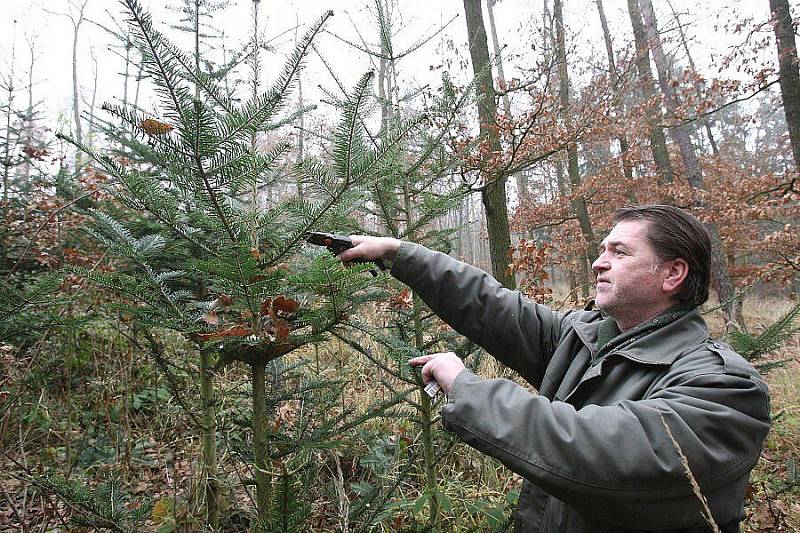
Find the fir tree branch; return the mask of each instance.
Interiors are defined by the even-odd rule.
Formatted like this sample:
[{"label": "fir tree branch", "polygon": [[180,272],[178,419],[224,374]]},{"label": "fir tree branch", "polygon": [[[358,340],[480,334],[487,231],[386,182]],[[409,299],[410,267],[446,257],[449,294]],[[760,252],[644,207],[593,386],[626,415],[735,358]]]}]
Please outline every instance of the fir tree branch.
[{"label": "fir tree branch", "polygon": [[158,51],[157,41],[161,40],[160,34],[153,29],[151,17],[143,11],[137,0],[121,0],[131,14],[138,27],[140,35],[144,40],[147,45],[147,50],[150,57],[157,67],[157,72],[164,83],[163,85],[167,91],[172,101],[175,111],[179,116],[182,123],[185,123],[185,117],[180,100],[172,84],[167,81],[171,79],[171,74],[164,64]]}]

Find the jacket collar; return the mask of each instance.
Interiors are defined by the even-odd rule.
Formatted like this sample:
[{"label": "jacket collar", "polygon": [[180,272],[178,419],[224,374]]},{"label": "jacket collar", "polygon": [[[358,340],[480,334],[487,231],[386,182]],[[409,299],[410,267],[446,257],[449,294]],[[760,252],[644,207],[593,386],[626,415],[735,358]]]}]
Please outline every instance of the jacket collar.
[{"label": "jacket collar", "polygon": [[581,341],[588,347],[594,360],[596,355],[613,352],[629,359],[642,363],[668,365],[673,363],[680,355],[704,341],[708,338],[708,329],[697,307],[688,311],[670,310],[666,313],[616,336],[598,351],[597,334],[601,321],[611,319],[592,312],[588,323],[577,319],[572,322],[573,327]]}]

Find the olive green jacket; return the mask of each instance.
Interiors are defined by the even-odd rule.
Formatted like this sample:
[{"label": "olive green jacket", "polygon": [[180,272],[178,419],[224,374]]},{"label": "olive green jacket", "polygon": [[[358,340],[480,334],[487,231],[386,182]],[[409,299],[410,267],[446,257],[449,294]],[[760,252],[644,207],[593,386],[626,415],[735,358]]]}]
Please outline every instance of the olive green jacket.
[{"label": "olive green jacket", "polygon": [[[481,379],[466,368],[457,377],[442,410],[444,426],[471,446],[495,458],[524,478],[514,522],[518,532],[659,531],[705,531],[708,527],[676,447],[680,447],[716,521],[723,531],[738,531],[749,476],[770,426],[768,389],[752,366],[725,344],[710,339],[708,329],[697,310],[655,318],[597,348],[598,325],[605,319],[598,311],[555,312],[503,287],[485,272],[418,245],[403,242],[390,272],[412,288],[440,317],[537,388],[538,396],[506,379]],[[666,432],[667,423],[675,441]]]}]

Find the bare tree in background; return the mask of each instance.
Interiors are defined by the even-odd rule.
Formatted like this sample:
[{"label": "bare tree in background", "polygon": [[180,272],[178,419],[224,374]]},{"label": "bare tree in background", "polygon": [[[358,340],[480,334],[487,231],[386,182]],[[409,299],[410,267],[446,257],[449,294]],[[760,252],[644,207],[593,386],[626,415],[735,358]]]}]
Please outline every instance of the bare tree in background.
[{"label": "bare tree in background", "polygon": [[[567,144],[567,172],[573,194],[572,207],[579,224],[584,243],[583,255],[579,260],[581,278],[580,282],[583,297],[588,297],[589,267],[589,254],[594,252],[597,248],[594,232],[588,211],[584,195],[577,193],[582,184],[579,165],[577,140]],[[559,95],[561,106],[562,119],[568,130],[572,127],[568,69],[567,66],[565,30],[563,18],[563,5],[562,0],[554,0],[554,17],[556,41],[556,51],[559,74]]]},{"label": "bare tree in background", "polygon": [[[499,137],[494,127],[496,110],[495,93],[491,77],[491,70],[487,39],[480,0],[464,0],[464,5],[469,47],[476,83],[480,137],[489,153],[499,153],[501,149]],[[511,245],[506,194],[506,184],[507,176],[485,168],[481,170],[484,183],[481,188],[482,199],[485,210],[491,262],[493,276],[506,287],[512,288],[516,287],[515,279],[508,269],[509,253]]]},{"label": "bare tree in background", "polygon": [[[597,6],[603,32],[604,42],[607,51],[609,76],[613,87],[618,89],[619,81],[619,73],[617,68],[613,46],[609,29],[603,6],[602,0],[595,0]],[[624,132],[618,136],[618,141],[620,148],[623,171],[625,178],[628,183],[632,183],[633,179],[633,169],[627,156],[629,149],[629,144]],[[617,98],[615,108],[623,115],[623,107],[621,98]],[[632,190],[631,195],[631,201],[636,202],[635,194]]]},{"label": "bare tree in background", "polygon": [[[724,253],[718,228],[712,223],[707,223],[706,227],[711,238],[712,250],[711,259],[712,277],[725,317],[729,329],[733,328],[735,323],[743,327],[743,317],[741,311],[741,302],[737,304],[735,290]],[[677,116],[680,103],[673,88],[673,81],[663,48],[653,7],[651,0],[639,0],[640,7],[649,46],[657,70],[659,86],[664,98],[664,104],[671,118]],[[688,124],[678,124],[670,129],[672,138],[679,148],[688,184],[694,189],[704,189],[704,179],[698,158],[690,137]]]},{"label": "bare tree in background", "polygon": [[[650,68],[649,51],[646,33],[642,19],[639,5],[637,0],[627,0],[628,7],[636,46],[636,62],[639,79],[639,84],[642,100],[646,102],[654,100],[656,96],[653,76]],[[673,182],[674,172],[670,161],[666,143],[666,138],[661,123],[661,113],[659,107],[648,105],[647,110],[648,134],[649,142],[659,179],[659,183],[664,184]]]},{"label": "bare tree in background", "polygon": [[769,0],[770,8],[776,41],[779,63],[780,85],[786,121],[795,164],[795,172],[789,183],[789,190],[799,191],[795,187],[799,180],[798,173],[800,173],[800,73],[798,69],[798,56],[795,38],[795,31],[788,0]]},{"label": "bare tree in background", "polygon": [[[510,99],[508,93],[507,80],[505,76],[504,68],[494,15],[494,6],[501,0],[486,0],[487,4],[487,11],[492,41],[493,49],[495,57],[494,61],[497,69],[497,76],[502,89],[501,94],[502,94],[503,110],[507,116],[511,116],[511,108]],[[527,177],[524,171],[518,172],[514,175],[518,197],[526,193],[528,188]]]},{"label": "bare tree in background", "polygon": [[[80,94],[78,76],[78,51],[79,35],[80,29],[85,19],[85,8],[90,0],[84,0],[80,3],[69,1],[69,11],[66,13],[62,13],[46,10],[49,13],[60,16],[64,16],[70,20],[73,30],[72,53],[72,75],[73,97],[73,113],[75,140],[79,142],[83,142],[82,128],[80,113]],[[76,150],[75,161],[76,172],[80,167],[82,155],[81,150]]]},{"label": "bare tree in background", "polygon": [[[674,17],[681,41],[681,45],[686,55],[693,81],[693,85],[695,90],[695,94],[698,98],[702,98],[702,87],[703,83],[698,75],[698,71],[695,64],[688,44],[688,40],[679,16],[669,0],[666,0]],[[719,152],[711,126],[711,117],[704,115],[700,117],[701,124],[705,129],[712,151],[716,156]]]}]

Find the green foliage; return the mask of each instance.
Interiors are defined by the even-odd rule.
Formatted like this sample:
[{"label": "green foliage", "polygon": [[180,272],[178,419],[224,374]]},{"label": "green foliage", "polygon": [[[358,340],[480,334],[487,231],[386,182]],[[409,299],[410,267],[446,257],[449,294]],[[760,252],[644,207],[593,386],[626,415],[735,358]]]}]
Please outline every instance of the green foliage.
[{"label": "green foliage", "polygon": [[273,485],[272,497],[269,503],[270,508],[264,519],[257,524],[258,531],[273,533],[299,533],[308,531],[306,520],[310,517],[312,508],[306,497],[308,493],[309,484],[313,483],[313,479],[304,479],[300,476],[292,476],[284,467],[280,473],[277,483]]},{"label": "green foliage", "polygon": [[[334,137],[332,166],[309,159],[299,163],[294,171],[306,188],[304,196],[290,196],[259,213],[250,193],[273,185],[278,165],[289,149],[281,142],[265,155],[254,150],[253,135],[276,128],[305,55],[330,13],[325,14],[303,37],[271,89],[240,104],[224,95],[217,80],[194,69],[192,60],[153,28],[152,20],[135,0],[124,2],[129,10],[133,41],[143,55],[143,66],[153,82],[161,104],[162,119],[154,120],[136,109],[109,105],[104,108],[126,125],[115,134],[128,148],[127,159],[138,162],[134,166],[84,148],[121,185],[116,197],[127,207],[147,215],[149,233],[139,233],[134,226],[107,212],[93,211],[94,226],[88,231],[117,258],[125,261],[115,273],[98,273],[79,268],[73,270],[97,284],[125,295],[130,303],[125,310],[151,326],[164,326],[188,334],[199,334],[222,343],[221,353],[231,353],[245,343],[255,349],[260,345],[272,357],[287,350],[275,350],[274,323],[262,316],[262,304],[284,294],[303,302],[293,322],[289,350],[315,338],[332,327],[347,310],[370,296],[358,296],[365,287],[361,270],[344,271],[340,266],[296,256],[306,230],[322,227],[332,229],[343,224],[384,159],[417,122],[408,124],[392,138],[367,149],[361,116],[367,101],[371,73],[365,74],[343,104],[342,119]],[[229,295],[234,303],[214,312],[220,321],[205,319],[216,296]],[[236,326],[253,334],[218,337],[213,332]],[[146,143],[130,143],[130,139],[145,135]]]},{"label": "green foliage", "polygon": [[[788,340],[800,332],[800,324],[798,320],[800,316],[800,303],[796,303],[793,308],[769,326],[760,335],[752,335],[745,332],[737,331],[728,334],[728,340],[735,351],[750,361],[755,362],[770,353],[778,349]],[[785,364],[788,360],[756,364],[757,369],[763,373]]]},{"label": "green foliage", "polygon": [[101,531],[108,530],[122,532],[140,530],[149,515],[153,503],[147,501],[133,501],[122,489],[118,480],[113,478],[92,489],[79,480],[68,480],[56,475],[48,477],[37,477],[30,480],[39,491],[58,496],[72,509],[78,513],[71,520],[76,526],[94,528]]},{"label": "green foliage", "polygon": [[12,343],[18,345],[25,345],[37,339],[44,330],[69,324],[76,326],[82,319],[65,315],[60,312],[64,299],[56,295],[62,281],[61,276],[57,274],[43,275],[28,283],[22,282],[18,284],[16,279],[6,280],[0,284],[0,343]]}]

